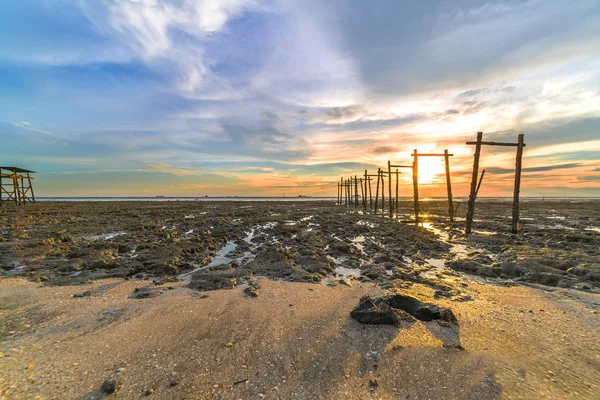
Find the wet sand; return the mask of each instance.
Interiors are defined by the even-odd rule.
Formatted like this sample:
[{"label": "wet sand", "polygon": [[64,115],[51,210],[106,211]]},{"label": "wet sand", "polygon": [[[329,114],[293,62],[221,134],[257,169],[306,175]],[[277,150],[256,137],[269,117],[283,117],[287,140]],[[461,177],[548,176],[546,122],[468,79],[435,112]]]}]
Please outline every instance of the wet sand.
[{"label": "wet sand", "polygon": [[[479,204],[474,236],[466,237],[443,219],[444,203],[428,202],[423,205],[432,225],[419,228],[325,203],[137,203],[49,203],[19,210],[2,210],[0,258],[6,277],[0,280],[0,393],[7,398],[103,398],[102,382],[114,375],[123,385],[113,397],[200,398],[434,398],[594,398],[600,390],[600,296],[597,283],[599,203],[524,203],[522,235],[508,235],[510,203]],[[415,320],[393,326],[360,324],[349,316],[362,295],[395,291],[453,310],[459,326]]]}]

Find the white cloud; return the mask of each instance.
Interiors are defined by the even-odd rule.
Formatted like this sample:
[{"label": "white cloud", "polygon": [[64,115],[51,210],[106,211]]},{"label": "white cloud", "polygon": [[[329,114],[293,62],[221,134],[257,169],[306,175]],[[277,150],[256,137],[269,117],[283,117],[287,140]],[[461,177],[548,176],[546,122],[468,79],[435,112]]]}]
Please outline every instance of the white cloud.
[{"label": "white cloud", "polygon": [[135,58],[141,59],[150,66],[155,68],[174,80],[176,89],[189,96],[196,97],[201,89],[205,96],[214,98],[225,95],[218,93],[229,90],[227,83],[221,81],[215,76],[210,76],[210,67],[205,56],[205,44],[213,34],[223,31],[228,21],[249,9],[262,9],[255,0],[184,0],[180,1],[136,0],[104,0],[100,3],[95,0],[81,0],[81,4],[88,18],[102,34],[114,37],[119,42],[129,48]]}]

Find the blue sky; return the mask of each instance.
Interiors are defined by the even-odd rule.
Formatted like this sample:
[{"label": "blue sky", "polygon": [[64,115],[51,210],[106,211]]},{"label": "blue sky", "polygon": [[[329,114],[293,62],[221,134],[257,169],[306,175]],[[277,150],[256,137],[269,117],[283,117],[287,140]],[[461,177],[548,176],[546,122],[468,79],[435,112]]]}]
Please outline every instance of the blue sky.
[{"label": "blue sky", "polygon": [[[585,0],[481,1],[390,1],[335,0],[329,1],[189,0],[19,0],[0,5],[0,163],[37,170],[36,190],[39,196],[182,195],[335,195],[337,179],[407,159],[412,149],[454,152],[452,167],[456,196],[466,195],[473,150],[464,144],[482,130],[488,139],[514,141],[520,132],[527,138],[523,195],[600,195],[600,1]],[[481,195],[511,195],[514,149],[486,148],[482,164],[489,171]],[[430,160],[422,166],[423,195],[443,195],[441,160]],[[409,196],[409,180],[402,178]]]}]

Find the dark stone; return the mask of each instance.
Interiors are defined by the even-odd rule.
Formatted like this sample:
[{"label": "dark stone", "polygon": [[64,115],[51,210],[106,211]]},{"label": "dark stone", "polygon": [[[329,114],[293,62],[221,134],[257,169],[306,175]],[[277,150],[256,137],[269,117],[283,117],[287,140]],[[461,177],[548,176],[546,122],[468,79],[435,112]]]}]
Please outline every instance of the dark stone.
[{"label": "dark stone", "polygon": [[345,279],[339,279],[338,282],[343,285],[350,287],[353,285],[348,281]]},{"label": "dark stone", "polygon": [[353,253],[353,249],[350,244],[342,241],[335,241],[335,242],[331,244],[329,248],[332,253],[350,254]]},{"label": "dark stone", "polygon": [[133,293],[129,296],[129,298],[136,299],[143,299],[155,297],[162,293],[163,292],[154,288],[146,287],[139,287],[141,288],[136,288]]},{"label": "dark stone", "polygon": [[87,291],[79,293],[73,295],[73,297],[78,298],[87,297],[92,295],[90,294],[92,294],[90,290]]},{"label": "dark stone", "polygon": [[384,302],[376,302],[368,296],[363,296],[360,300],[358,305],[351,311],[351,316],[359,322],[366,324],[376,324],[399,325],[401,320],[406,320],[406,317],[413,319],[401,311],[394,309]]},{"label": "dark stone", "polygon": [[111,394],[115,393],[120,389],[121,385],[116,375],[111,376],[105,380],[101,387],[101,389],[104,393]]},{"label": "dark stone", "polygon": [[406,313],[417,319],[424,321],[441,320],[456,324],[457,320],[451,310],[424,303],[412,297],[399,294],[392,294],[387,296],[377,297],[364,296],[360,299],[359,303],[351,313],[351,316],[359,322],[369,324],[382,324],[399,325],[400,321],[405,320],[412,320]]}]

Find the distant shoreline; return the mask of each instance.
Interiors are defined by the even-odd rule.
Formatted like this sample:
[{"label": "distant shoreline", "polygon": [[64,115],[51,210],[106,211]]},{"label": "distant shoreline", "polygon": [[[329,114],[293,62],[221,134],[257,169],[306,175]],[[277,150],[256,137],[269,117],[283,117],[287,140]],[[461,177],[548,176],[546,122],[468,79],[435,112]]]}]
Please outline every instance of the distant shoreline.
[{"label": "distant shoreline", "polygon": [[[267,196],[253,197],[230,197],[226,196],[214,197],[164,197],[159,197],[38,197],[35,199],[42,202],[59,201],[141,201],[153,201],[157,202],[174,201],[197,201],[201,202],[214,201],[231,201],[235,202],[254,201],[272,201],[295,202],[328,201],[335,201],[337,197],[271,197]],[[545,196],[543,197],[521,197],[521,201],[529,202],[532,201],[589,201],[600,200],[600,197],[553,197]],[[512,201],[512,196],[500,197],[485,197],[481,196],[476,199],[480,202],[499,201]],[[419,201],[445,201],[446,197],[421,197]],[[468,196],[455,196],[453,201],[463,202],[468,200]],[[412,197],[400,197],[399,201],[412,201]]]}]

